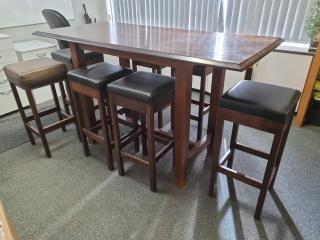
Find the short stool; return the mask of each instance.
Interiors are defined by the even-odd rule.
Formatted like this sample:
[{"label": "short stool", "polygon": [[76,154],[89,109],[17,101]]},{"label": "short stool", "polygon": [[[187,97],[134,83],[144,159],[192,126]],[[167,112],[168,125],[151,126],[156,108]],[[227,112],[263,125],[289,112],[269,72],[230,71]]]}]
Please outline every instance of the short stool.
[{"label": "short stool", "polygon": [[[4,66],[4,71],[9,81],[16,102],[31,144],[34,145],[35,141],[32,133],[34,133],[40,137],[44,147],[47,157],[51,157],[51,154],[45,134],[61,127],[65,132],[65,125],[75,122],[75,117],[62,111],[60,107],[59,102],[54,83],[59,83],[66,80],[67,69],[65,64],[49,58],[40,58],[38,59],[32,60],[11,64]],[[55,107],[41,112],[38,112],[32,92],[32,90],[42,87],[50,85],[53,96],[53,99],[55,103]],[[25,90],[33,116],[26,116],[16,86],[17,86]],[[40,118],[53,112],[58,112],[59,121],[50,125],[43,127]],[[34,120],[38,128],[34,128],[29,122]]]},{"label": "short stool", "polygon": [[[120,66],[109,64],[104,62],[91,65],[78,69],[73,70],[68,72],[68,76],[76,110],[84,152],[86,156],[90,155],[88,142],[87,138],[97,142],[105,146],[106,156],[106,161],[109,169],[112,170],[114,169],[112,154],[112,150],[111,133],[109,129],[110,120],[109,116],[109,108],[106,103],[107,97],[107,91],[106,86],[111,82],[126,76],[132,72],[131,70]],[[99,109],[100,119],[97,123],[89,127],[85,125],[84,118],[84,113],[81,105],[80,98],[82,96],[91,98],[97,100]],[[102,136],[98,134],[98,130],[102,129]]]},{"label": "short stool", "polygon": [[[256,82],[242,80],[223,95],[220,99],[218,113],[218,120],[214,137],[213,149],[212,168],[209,193],[210,196],[214,196],[216,178],[218,172],[260,189],[260,192],[255,212],[255,218],[259,220],[268,188],[272,189],[274,184],[288,135],[297,104],[300,97],[300,92],[293,89]],[[259,157],[267,160],[267,164],[262,182],[237,171],[232,169],[234,153],[236,149]],[[273,142],[270,153],[263,152],[259,150],[253,149],[237,142],[239,124],[274,134]],[[226,152],[221,160],[219,159],[223,128],[223,124],[225,120],[233,123],[230,145],[230,149]]]},{"label": "short stool", "polygon": [[[173,147],[173,136],[159,131],[155,131],[154,124],[154,114],[162,110],[170,105],[173,107],[175,82],[174,78],[152,73],[138,71],[126,77],[111,83],[107,86],[108,90],[110,107],[112,120],[113,132],[115,140],[115,145],[118,163],[118,170],[120,176],[124,175],[123,157],[124,158],[137,163],[149,169],[150,187],[151,191],[156,191],[156,162]],[[117,112],[117,106],[120,106],[138,113],[143,116],[141,119],[141,127],[124,139],[121,139],[119,130]],[[123,148],[141,134],[142,136],[142,145],[143,153],[147,155],[147,160],[134,154],[130,153]],[[155,140],[165,145],[164,147],[156,153]],[[146,125],[145,122],[144,115],[146,115]]]}]

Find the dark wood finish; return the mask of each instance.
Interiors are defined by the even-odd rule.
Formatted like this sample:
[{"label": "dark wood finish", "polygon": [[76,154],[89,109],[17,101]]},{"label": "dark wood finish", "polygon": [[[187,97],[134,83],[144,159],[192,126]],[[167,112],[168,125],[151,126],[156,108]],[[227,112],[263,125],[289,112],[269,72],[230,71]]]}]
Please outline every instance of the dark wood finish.
[{"label": "dark wood finish", "polygon": [[[166,134],[159,131],[155,131],[154,122],[154,113],[161,111],[168,106],[168,104],[172,105],[173,101],[173,96],[165,93],[163,97],[161,96],[149,103],[142,102],[134,100],[129,97],[121,96],[114,93],[109,93],[109,102],[113,128],[113,132],[115,139],[115,146],[118,164],[118,171],[120,176],[124,176],[123,158],[135,162],[149,169],[150,191],[155,192],[157,188],[156,183],[156,162],[170,150],[173,146],[173,138],[170,134]],[[136,117],[141,116],[141,125],[137,128],[125,138],[120,138],[119,124],[117,112],[117,107],[120,106],[130,110],[134,115]],[[142,153],[147,156],[147,160],[144,159],[138,156],[125,151],[124,147],[130,143],[135,141],[140,135],[142,135]],[[166,145],[157,152],[155,144],[156,141]],[[139,150],[139,146],[135,146],[135,150]]]},{"label": "dark wood finish", "polygon": [[[13,83],[10,83],[11,88],[19,111],[26,130],[31,144],[34,145],[35,141],[32,133],[39,135],[41,140],[47,157],[50,158],[51,154],[48,143],[46,137],[46,133],[52,132],[54,130],[60,128],[64,131],[66,130],[65,127],[67,125],[75,122],[75,118],[69,114],[63,112],[60,106],[54,83],[50,84],[52,94],[55,105],[55,107],[39,112],[38,112],[36,104],[34,97],[32,93],[32,89],[24,89],[26,93],[32,113],[31,117],[26,115],[23,107],[18,93],[17,88]],[[57,113],[58,115],[59,121],[46,126],[42,126],[41,117],[48,115],[53,113]],[[33,127],[30,123],[31,121],[35,121],[37,127]],[[63,104],[66,105],[64,97],[63,100]]]},{"label": "dark wood finish", "polygon": [[[103,90],[99,89],[93,88],[89,86],[78,83],[79,82],[70,81],[70,87],[73,94],[78,120],[81,135],[82,139],[84,152],[86,156],[90,155],[88,142],[87,138],[95,141],[103,145],[105,149],[106,157],[106,162],[110,171],[114,170],[113,158],[112,153],[112,147],[109,126],[110,122],[108,120],[107,112],[105,108],[104,98],[106,94]],[[85,113],[81,104],[81,99],[97,99],[99,108],[100,121],[95,125],[90,124],[90,128],[85,122]],[[98,131],[100,128],[102,132],[102,136],[99,135]],[[110,112],[110,110],[107,111]]]},{"label": "dark wood finish", "polygon": [[186,30],[134,25],[132,24],[110,23],[100,23],[87,25],[73,26],[66,28],[53,29],[44,31],[38,31],[34,33],[35,35],[63,40],[69,42],[75,42],[87,45],[94,45],[99,47],[112,49],[125,52],[132,52],[171,59],[182,61],[196,62],[202,64],[242,71],[246,69],[259,60],[265,55],[277,47],[283,41],[279,38],[254,36],[230,33],[203,32]]},{"label": "dark wood finish", "polygon": [[[260,219],[261,213],[268,188],[272,190],[277,173],[291,124],[294,114],[294,110],[289,113],[288,119],[290,120],[285,123],[274,122],[268,119],[257,117],[244,113],[235,111],[225,108],[220,107],[218,111],[218,119],[216,131],[214,139],[213,149],[212,168],[210,183],[209,194],[211,196],[215,196],[216,178],[218,172],[225,174],[227,177],[236,179],[240,181],[260,189],[260,192],[254,216],[256,219]],[[236,149],[264,158],[268,161],[267,164],[262,182],[255,179],[242,173],[232,169],[235,148]],[[255,128],[259,130],[270,132],[274,134],[273,142],[271,148],[270,154],[253,149],[241,144],[237,143],[237,139],[239,124]],[[224,120],[233,122],[232,134],[230,144],[230,148],[220,161],[220,152]],[[223,165],[227,162],[227,166]]]},{"label": "dark wood finish", "polygon": [[[256,36],[249,36],[238,34],[230,34],[202,32],[173,29],[125,24],[98,23],[87,25],[75,26],[68,28],[55,29],[35,32],[34,35],[63,40],[69,43],[75,68],[81,67],[84,59],[82,49],[113,55],[126,59],[133,59],[163,66],[168,66],[177,70],[177,75],[175,99],[175,137],[174,144],[175,180],[178,187],[184,186],[186,182],[186,169],[189,153],[190,102],[191,95],[192,67],[195,63],[214,67],[213,71],[217,70],[217,80],[213,78],[214,85],[219,92],[212,91],[213,98],[211,100],[209,119],[214,120],[209,123],[209,134],[213,133],[217,116],[213,110],[217,105],[217,101],[222,92],[218,90],[223,88],[225,70],[230,69],[238,71],[243,71],[255,63],[278,46],[283,40],[279,38]],[[86,122],[90,123],[93,110],[90,104],[83,103],[83,107],[87,114]]]},{"label": "dark wood finish", "polygon": [[[27,122],[31,120],[27,119],[24,109],[19,96],[16,86],[14,84],[10,83],[11,88],[16,102],[17,106],[23,122],[25,126],[26,121]],[[34,145],[36,144],[34,138],[30,129],[26,127],[26,131],[31,144]]]}]

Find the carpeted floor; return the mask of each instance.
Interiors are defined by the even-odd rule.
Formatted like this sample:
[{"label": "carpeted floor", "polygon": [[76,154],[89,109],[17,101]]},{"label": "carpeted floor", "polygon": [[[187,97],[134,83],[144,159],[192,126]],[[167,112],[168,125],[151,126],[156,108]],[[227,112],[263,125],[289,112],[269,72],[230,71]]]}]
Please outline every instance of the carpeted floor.
[{"label": "carpeted floor", "polygon": [[[208,188],[210,158],[205,151],[193,162],[189,164],[187,186],[182,189],[177,189],[174,184],[174,176],[172,170],[172,152],[168,153],[157,165],[158,193],[149,192],[148,172],[142,167],[126,162],[125,168],[126,176],[120,177],[116,171],[110,172],[107,168],[101,146],[95,145],[90,147],[92,155],[85,158],[73,127],[65,133],[59,130],[48,135],[52,156],[51,160],[46,158],[41,144],[33,146],[19,138],[24,131],[18,114],[0,120],[1,131],[0,178],[0,198],[4,203],[21,239],[77,239],[201,239],[319,239],[320,229],[320,213],[319,209],[320,193],[319,173],[320,169],[320,128],[309,126],[299,129],[292,127],[288,140],[275,188],[276,192],[268,193],[262,216],[262,221],[255,221],[253,217],[259,190],[235,181],[228,182],[225,176],[218,176],[218,199],[212,199],[207,196]],[[236,152],[234,167],[261,179],[265,164],[264,160],[257,159],[244,153]],[[239,141],[264,149],[269,149],[272,136],[243,127],[240,130]],[[224,132],[228,143],[229,140],[230,124],[226,124]],[[2,130],[9,123],[14,130]],[[19,140],[19,144],[10,144]],[[192,134],[196,131],[193,125]]]}]

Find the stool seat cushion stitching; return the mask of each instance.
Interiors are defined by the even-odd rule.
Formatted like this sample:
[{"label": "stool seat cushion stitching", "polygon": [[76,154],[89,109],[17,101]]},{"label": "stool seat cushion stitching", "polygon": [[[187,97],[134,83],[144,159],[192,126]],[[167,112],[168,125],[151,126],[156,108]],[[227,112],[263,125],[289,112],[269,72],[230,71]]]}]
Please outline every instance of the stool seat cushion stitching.
[{"label": "stool seat cushion stitching", "polygon": [[221,97],[220,102],[220,106],[234,110],[246,113],[265,118],[275,121],[280,122],[285,122],[287,118],[289,112],[293,110],[299,100],[300,96],[300,91],[284,87],[244,80],[242,80],[229,90]]},{"label": "stool seat cushion stitching", "polygon": [[108,92],[120,95],[140,101],[147,102],[151,101],[162,94],[169,93],[174,91],[175,79],[172,77],[165,76],[163,75],[146,72],[138,71],[118,80],[111,83],[107,86]]},{"label": "stool seat cushion stitching", "polygon": [[131,73],[133,71],[127,68],[103,62],[87,66],[79,69],[73,70],[68,72],[68,78],[70,81],[74,81],[78,82],[82,84],[88,85],[95,88],[104,88],[106,84],[126,76]]},{"label": "stool seat cushion stitching", "polygon": [[22,62],[10,64],[4,66],[4,71],[9,81],[23,88],[29,89],[30,88],[34,88],[50,84],[60,80],[65,80],[67,71],[66,65],[59,61],[53,59],[47,58],[40,58],[38,59],[30,60]]}]

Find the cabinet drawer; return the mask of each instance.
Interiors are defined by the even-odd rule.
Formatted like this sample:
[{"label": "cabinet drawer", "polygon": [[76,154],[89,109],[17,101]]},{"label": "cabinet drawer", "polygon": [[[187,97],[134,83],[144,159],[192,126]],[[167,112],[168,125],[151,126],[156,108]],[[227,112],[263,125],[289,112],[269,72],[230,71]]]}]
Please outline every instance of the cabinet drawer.
[{"label": "cabinet drawer", "polygon": [[14,49],[13,42],[12,43],[12,38],[8,37],[10,38],[5,38],[0,40],[0,51],[6,51],[12,49]]},{"label": "cabinet drawer", "polygon": [[0,54],[0,65],[4,65],[9,62],[16,62],[17,60],[17,56],[15,51],[13,50],[9,50],[7,51],[1,51]]},{"label": "cabinet drawer", "polygon": [[51,52],[56,50],[56,47],[51,47],[53,48],[48,48],[34,51],[26,52],[20,53],[22,52],[18,52],[18,55],[19,61],[24,61],[38,58],[47,57],[51,57]]}]

